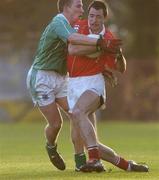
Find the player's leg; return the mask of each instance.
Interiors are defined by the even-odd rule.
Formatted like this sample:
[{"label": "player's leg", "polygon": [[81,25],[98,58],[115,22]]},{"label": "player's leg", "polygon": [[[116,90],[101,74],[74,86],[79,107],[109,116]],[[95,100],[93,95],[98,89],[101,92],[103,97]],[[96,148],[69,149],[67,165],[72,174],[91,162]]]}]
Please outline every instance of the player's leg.
[{"label": "player's leg", "polygon": [[[79,131],[79,130],[75,128],[77,127],[73,127],[72,120],[70,119],[71,136],[72,141],[74,148],[74,152],[75,152],[74,156],[75,164],[75,171],[80,171],[80,167],[82,167],[85,163],[86,165],[86,154],[84,152],[84,144]],[[64,98],[60,98],[56,99],[57,104],[65,111],[68,116],[69,116],[68,113],[68,106],[67,99],[65,96]]]},{"label": "player's leg", "polygon": [[[74,148],[74,154],[75,152],[74,156],[75,166],[75,171],[80,171],[80,168],[84,165],[86,164],[86,158],[85,147],[84,149],[85,145],[80,134],[79,129],[75,129],[72,124],[72,120],[71,122],[71,135],[72,141]],[[93,114],[95,114],[94,112],[92,115],[92,112],[90,116],[89,114],[89,118],[91,119]]]},{"label": "player's leg", "polygon": [[87,90],[89,91],[84,92],[80,97],[74,107],[72,111],[72,116],[73,120],[72,123],[73,123],[80,129],[81,135],[83,139],[87,146],[87,147],[92,146],[96,146],[97,144],[97,139],[96,134],[94,128],[89,120],[88,116],[88,112],[90,111],[94,111],[99,104],[99,96],[95,93],[91,91]]},{"label": "player's leg", "polygon": [[68,113],[69,108],[68,107],[67,98],[65,97],[63,98],[57,98],[56,101],[59,106],[63,109],[68,116],[70,120],[71,136],[72,142],[74,146],[75,153],[74,155],[75,165],[76,163],[75,170],[78,171],[79,171],[80,167],[85,164],[86,164],[86,156],[84,152],[84,146],[82,138],[81,139],[80,134],[78,130],[78,128],[77,130],[74,126],[73,128],[72,121]]},{"label": "player's leg", "polygon": [[73,127],[72,123],[72,119],[71,121],[68,111],[69,110],[68,106],[67,99],[65,96],[64,98],[60,98],[56,99],[57,104],[63,109],[68,116],[70,120],[71,136],[72,142],[74,146],[75,153],[74,157],[76,165],[75,168],[76,171],[78,171],[80,167],[86,163],[86,157],[84,153],[83,154],[84,150],[84,147],[82,139],[80,136],[79,130],[74,127]]},{"label": "player's leg", "polygon": [[75,152],[74,156],[75,166],[75,171],[80,171],[80,168],[84,165],[86,164],[86,155],[84,149],[84,143],[80,134],[79,129],[75,128],[72,123],[72,121],[70,121],[71,123],[70,122],[71,130],[71,137],[74,148],[74,154]]},{"label": "player's leg", "polygon": [[[79,129],[75,129],[72,124],[72,121],[71,123],[71,132],[72,142],[74,146],[74,150],[75,154],[74,156],[75,164],[75,169],[76,171],[80,171],[80,167],[81,167],[86,164],[86,155],[84,149],[85,146],[79,131]],[[94,119],[95,113],[91,113],[89,116],[88,114],[89,118],[94,126],[95,128]],[[96,131],[96,128],[95,129]]]},{"label": "player's leg", "polygon": [[[79,171],[79,169],[82,165],[86,164],[86,156],[84,152],[84,146],[83,141],[80,135],[79,130],[74,127],[73,127],[71,118],[70,120],[71,136],[72,142],[74,146],[75,153],[74,155],[75,165],[76,163],[75,170],[78,171]],[[56,99],[56,103],[65,111],[69,118],[71,117],[68,114],[68,110],[69,110],[68,106],[67,99],[66,97],[62,98],[58,98]]]},{"label": "player's leg", "polygon": [[[114,150],[107,146],[103,144],[99,141],[98,142],[100,157],[101,159],[111,163],[119,167],[120,165],[120,168],[125,169],[125,170],[128,169],[128,161],[126,161],[122,158],[121,160],[120,158]],[[94,114],[90,114],[89,117],[89,118],[91,121],[91,122],[95,128],[96,130],[96,134],[97,132],[96,121],[96,117],[95,112]],[[120,164],[120,160],[122,161]]]},{"label": "player's leg", "polygon": [[58,135],[62,125],[62,121],[60,116],[59,111],[55,102],[51,103],[50,105],[39,107],[39,109],[43,115],[47,122],[47,124],[45,128],[45,136],[47,140],[47,142],[50,146],[54,146],[57,142]]},{"label": "player's leg", "polygon": [[88,152],[89,160],[86,166],[85,167],[84,171],[104,171],[104,168],[100,162],[99,152],[97,138],[95,130],[93,126],[88,117],[89,112],[93,112],[99,107],[100,103],[100,97],[94,92],[90,90],[87,90],[81,95],[74,107],[72,111],[73,126],[77,128],[79,128],[81,137],[86,145]]},{"label": "player's leg", "polygon": [[[118,161],[118,157],[117,155],[110,147],[106,146],[99,141],[98,140],[99,151],[101,159],[112,163],[116,163],[117,159]],[[94,127],[96,131],[97,134],[96,118],[96,114],[95,113],[91,113],[90,115],[89,113],[89,118]]]},{"label": "player's leg", "polygon": [[[54,96],[54,101],[49,108],[43,109],[41,109],[41,110],[43,114],[46,113],[46,115],[45,115],[48,122],[48,124],[46,128],[45,127],[45,132],[47,139],[50,139],[49,143],[46,143],[50,145],[47,145],[46,148],[51,161],[58,169],[63,170],[65,169],[65,163],[62,157],[57,151],[57,139],[61,129],[62,125],[62,117],[60,113],[59,107],[67,113],[68,112],[68,108],[67,97],[66,98],[67,92],[67,84],[66,77],[57,75],[58,74],[54,73],[56,77],[56,87],[58,88],[58,92],[57,89],[55,89],[56,93],[56,98],[53,93],[52,96]],[[51,149],[49,148],[52,147]],[[53,97],[52,98],[53,100]]]},{"label": "player's leg", "polygon": [[[111,163],[121,169],[128,171],[144,172],[148,172],[148,166],[143,164],[137,164],[137,163],[133,161],[129,161],[119,156],[114,150],[107,146],[99,142],[99,151],[100,157],[101,159]],[[80,171],[80,167],[82,167],[85,163],[86,165],[86,156],[84,150],[84,144],[80,136],[80,134],[77,129],[76,131],[73,127],[72,130],[72,136],[75,152],[75,164],[76,168],[75,169],[76,171]],[[89,118],[96,130],[96,118],[95,113],[91,113],[89,116]]]},{"label": "player's leg", "polygon": [[[147,165],[141,164],[137,164],[136,162],[127,160],[122,157],[115,152],[114,150],[98,141],[99,143],[99,147],[100,157],[101,159],[111,163],[121,169],[128,171],[144,172],[148,172],[149,169]],[[96,123],[96,118],[95,113],[89,115],[89,119],[90,119],[97,132]]]},{"label": "player's leg", "polygon": [[96,115],[95,113],[91,113],[88,115],[89,119],[94,127],[94,128],[96,131],[97,134],[97,125],[95,124],[97,124],[96,120],[97,122]]},{"label": "player's leg", "polygon": [[47,124],[45,128],[45,136],[47,141],[46,148],[47,151],[51,162],[52,162],[54,166],[61,170],[64,170],[65,168],[65,163],[63,159],[59,153],[58,154],[57,147],[57,140],[60,130],[62,126],[62,120],[57,106],[55,102],[54,102],[49,105],[43,107],[39,107],[39,108],[41,112],[45,118],[47,122]]},{"label": "player's leg", "polygon": [[[101,159],[111,163],[121,169],[128,171],[144,172],[148,172],[148,166],[143,164],[138,164],[133,161],[129,161],[119,156],[114,150],[107,146],[99,142],[98,144],[99,148],[99,152],[100,156]],[[79,132],[78,129],[72,128],[72,140],[74,145],[75,153],[75,157],[76,171],[80,171],[80,167],[81,167],[86,164],[86,156],[84,150],[84,142],[83,142]],[[91,113],[89,116],[89,118],[90,120],[97,132],[96,123],[96,118],[95,113]]]},{"label": "player's leg", "polygon": [[[76,127],[73,127],[71,118],[70,120],[71,134],[71,136],[72,142],[74,146],[75,152],[74,157],[76,165],[75,168],[76,171],[79,171],[80,167],[85,164],[86,164],[86,156],[84,152],[84,146],[82,138],[81,139],[80,134],[77,128],[76,130]],[[69,108],[68,107],[67,98],[65,97],[63,98],[58,98],[56,99],[56,103],[63,109],[68,116],[70,119],[70,117],[68,113]]]},{"label": "player's leg", "polygon": [[[112,163],[116,163],[116,162],[118,159],[118,157],[114,150],[113,151],[110,147],[106,146],[99,141],[98,142],[99,150],[101,159]],[[97,134],[97,127],[96,122],[97,122],[96,118],[96,114],[95,113],[91,113],[90,115],[89,113],[89,118],[94,127],[96,131]]]},{"label": "player's leg", "polygon": [[37,70],[33,69],[32,68],[28,74],[28,79],[27,83],[34,103],[37,104],[40,111],[43,115],[46,120],[47,124],[45,128],[45,135],[47,143],[46,147],[49,157],[51,161],[58,169],[63,170],[65,169],[65,164],[62,158],[57,151],[57,140],[62,124],[62,120],[59,113],[58,108],[55,101],[56,98],[54,93],[57,82],[58,81],[54,81],[59,77],[59,75],[57,76],[55,72]]}]

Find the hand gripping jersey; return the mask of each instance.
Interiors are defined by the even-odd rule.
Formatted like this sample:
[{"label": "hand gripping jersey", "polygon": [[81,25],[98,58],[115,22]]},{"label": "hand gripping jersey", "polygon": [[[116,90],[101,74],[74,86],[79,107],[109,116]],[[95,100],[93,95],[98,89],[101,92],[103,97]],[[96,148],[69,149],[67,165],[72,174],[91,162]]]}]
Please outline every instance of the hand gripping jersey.
[{"label": "hand gripping jersey", "polygon": [[[67,61],[67,66],[69,74],[70,77],[87,76],[94,75],[102,72],[105,68],[105,66],[108,66],[110,68],[115,69],[115,60],[114,56],[110,55],[108,55],[105,53],[100,56],[100,57],[93,59],[90,58],[85,56],[68,56]],[[90,34],[87,20],[79,20],[75,25],[74,27],[77,31],[78,33],[86,35]],[[115,37],[113,35],[110,31],[106,30],[104,34],[104,38],[106,39],[110,39]]]}]

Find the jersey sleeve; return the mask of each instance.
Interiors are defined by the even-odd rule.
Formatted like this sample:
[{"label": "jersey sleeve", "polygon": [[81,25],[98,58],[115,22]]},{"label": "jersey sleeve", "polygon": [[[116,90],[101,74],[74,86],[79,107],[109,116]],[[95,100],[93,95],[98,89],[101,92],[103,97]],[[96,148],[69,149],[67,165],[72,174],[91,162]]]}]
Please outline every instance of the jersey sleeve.
[{"label": "jersey sleeve", "polygon": [[68,37],[73,33],[77,32],[74,30],[76,29],[73,29],[69,23],[66,22],[68,21],[65,21],[59,18],[58,20],[58,18],[54,20],[52,24],[52,25],[54,28],[54,30],[58,37],[64,41],[65,42],[67,42]]}]

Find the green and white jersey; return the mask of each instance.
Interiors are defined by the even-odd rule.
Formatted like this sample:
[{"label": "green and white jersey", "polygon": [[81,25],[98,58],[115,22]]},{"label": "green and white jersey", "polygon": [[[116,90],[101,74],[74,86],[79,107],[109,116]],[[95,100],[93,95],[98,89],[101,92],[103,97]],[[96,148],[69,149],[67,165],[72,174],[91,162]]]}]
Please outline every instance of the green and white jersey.
[{"label": "green and white jersey", "polygon": [[47,26],[40,39],[39,45],[36,54],[35,59],[33,64],[33,68],[37,70],[41,70],[54,71],[60,74],[65,75],[67,72],[66,64],[67,52],[67,40],[70,35],[75,32],[76,32],[71,26],[67,19],[66,18],[63,14],[58,14],[58,15],[54,17],[48,26]]}]

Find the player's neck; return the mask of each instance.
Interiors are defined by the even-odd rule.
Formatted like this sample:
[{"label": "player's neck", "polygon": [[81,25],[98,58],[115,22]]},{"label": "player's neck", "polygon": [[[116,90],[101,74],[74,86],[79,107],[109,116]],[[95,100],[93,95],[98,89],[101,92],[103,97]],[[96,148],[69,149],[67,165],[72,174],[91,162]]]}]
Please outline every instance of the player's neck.
[{"label": "player's neck", "polygon": [[70,24],[73,25],[74,23],[73,19],[72,19],[68,13],[64,12],[63,13],[63,14]]}]

